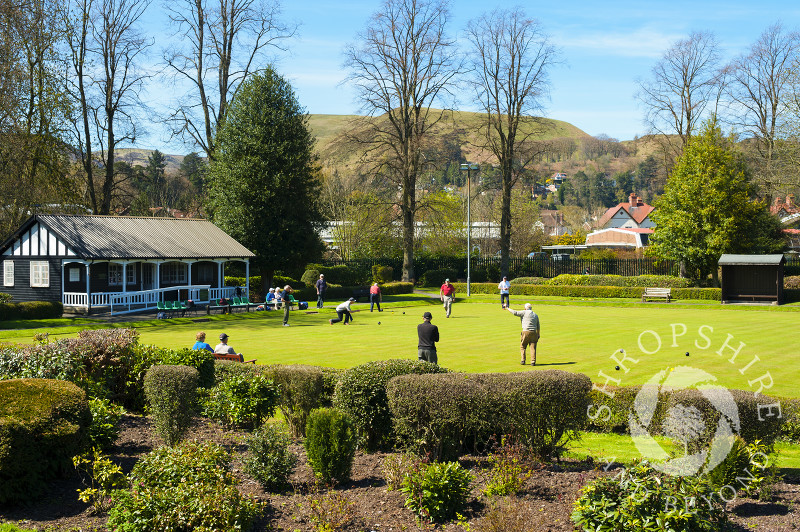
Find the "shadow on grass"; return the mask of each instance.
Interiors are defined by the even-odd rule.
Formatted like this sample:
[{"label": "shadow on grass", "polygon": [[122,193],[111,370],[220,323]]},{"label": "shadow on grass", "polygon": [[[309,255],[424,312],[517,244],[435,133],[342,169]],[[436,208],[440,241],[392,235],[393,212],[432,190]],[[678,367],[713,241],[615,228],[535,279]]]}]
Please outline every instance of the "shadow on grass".
[{"label": "shadow on grass", "polygon": [[573,361],[569,362],[564,362],[544,363],[536,363],[536,367],[551,366],[572,365],[577,363]]}]

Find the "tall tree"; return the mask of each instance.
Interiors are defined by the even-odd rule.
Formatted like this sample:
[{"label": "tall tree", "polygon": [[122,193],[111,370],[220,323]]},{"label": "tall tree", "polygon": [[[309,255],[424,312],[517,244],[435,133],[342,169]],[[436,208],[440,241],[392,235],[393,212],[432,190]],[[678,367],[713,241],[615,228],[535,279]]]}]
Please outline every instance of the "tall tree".
[{"label": "tall tree", "polygon": [[651,215],[656,225],[649,249],[650,254],[681,261],[689,277],[697,281],[704,281],[710,273],[716,281],[718,260],[723,253],[760,253],[781,251],[783,244],[780,235],[780,223],[769,211],[767,205],[756,200],[754,188],[744,158],[732,148],[731,142],[723,137],[716,120],[712,119],[707,122],[698,136],[693,137],[676,163],[668,179],[664,193],[655,204],[655,209]]},{"label": "tall tree", "polygon": [[202,197],[205,193],[208,166],[207,162],[195,152],[191,152],[184,157],[181,163],[179,171],[181,175],[187,179],[193,186],[197,197]]},{"label": "tall tree", "polygon": [[[115,170],[116,150],[119,145],[135,142],[140,123],[138,112],[143,106],[140,96],[144,82],[150,75],[139,67],[139,60],[152,43],[143,36],[138,25],[151,0],[74,0],[66,14],[73,25],[68,32],[68,44],[70,51],[70,64],[69,89],[76,103],[77,115],[73,132],[75,136],[73,144],[78,149],[85,175],[87,195],[92,211],[96,214],[110,214],[114,200],[119,195],[121,174]],[[102,171],[97,165],[97,158],[102,162]]]},{"label": "tall tree", "polygon": [[511,203],[513,187],[519,176],[537,153],[530,141],[531,137],[542,132],[545,122],[532,116],[534,112],[541,110],[549,88],[548,71],[557,58],[557,51],[536,20],[529,19],[521,9],[508,10],[496,10],[473,20],[468,24],[467,33],[472,46],[471,55],[475,99],[486,116],[481,127],[485,145],[498,160],[501,173],[501,195],[502,199],[500,229],[501,274],[508,275],[512,231]]},{"label": "tall tree", "polygon": [[165,201],[166,185],[166,179],[165,170],[167,165],[165,155],[158,150],[154,150],[148,157],[147,164],[144,170],[144,177],[146,181],[146,186],[150,202],[150,206],[157,207],[168,207]]},{"label": "tall tree", "polygon": [[212,221],[256,254],[254,265],[261,273],[265,290],[271,281],[275,270],[300,266],[320,255],[322,247],[318,232],[324,222],[317,200],[320,188],[319,171],[313,149],[313,139],[309,130],[308,117],[300,106],[289,83],[270,67],[252,76],[244,82],[228,108],[226,121],[217,134],[218,156],[210,165],[209,206]]},{"label": "tall tree", "polygon": [[719,67],[719,46],[714,35],[707,32],[693,32],[686,38],[676,42],[653,67],[650,79],[639,81],[639,91],[637,96],[645,110],[645,123],[655,132],[663,136],[676,135],[680,139],[675,153],[680,153],[699,124],[710,105],[715,105],[719,100],[722,77]]},{"label": "tall tree", "polygon": [[450,92],[454,79],[460,68],[454,41],[446,35],[451,18],[444,0],[386,0],[381,9],[373,15],[364,32],[358,36],[358,43],[350,45],[345,49],[346,67],[350,70],[347,80],[355,87],[361,107],[367,118],[354,128],[359,134],[352,137],[369,159],[372,172],[385,177],[398,187],[400,197],[398,203],[402,218],[403,236],[403,280],[414,279],[414,222],[417,211],[422,207],[417,198],[417,178],[429,163],[423,156],[428,133],[444,117],[444,111],[434,109]]},{"label": "tall tree", "polygon": [[165,51],[163,57],[168,69],[179,84],[188,84],[190,90],[181,97],[168,119],[174,134],[198,146],[211,161],[216,154],[215,137],[218,129],[223,125],[229,103],[242,83],[251,75],[263,71],[268,51],[281,49],[280,42],[292,36],[296,29],[280,21],[281,5],[277,0],[219,0],[215,2],[200,0],[166,1],[165,6],[175,30],[174,36],[179,44]]},{"label": "tall tree", "polygon": [[763,194],[770,197],[786,184],[786,177],[793,173],[781,158],[782,127],[788,116],[793,67],[800,59],[800,34],[796,32],[786,32],[780,24],[774,24],[765,30],[747,53],[734,60],[730,67],[730,82],[727,87],[727,93],[732,103],[733,121],[751,140],[749,144],[752,148],[754,174]]}]

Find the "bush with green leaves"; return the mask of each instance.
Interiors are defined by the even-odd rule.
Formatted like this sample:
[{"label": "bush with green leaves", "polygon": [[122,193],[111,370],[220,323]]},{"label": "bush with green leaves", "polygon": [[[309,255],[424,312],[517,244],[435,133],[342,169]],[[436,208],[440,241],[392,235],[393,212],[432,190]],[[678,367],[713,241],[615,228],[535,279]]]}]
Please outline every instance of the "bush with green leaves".
[{"label": "bush with green leaves", "polygon": [[560,286],[606,286],[629,287],[650,287],[673,288],[688,288],[692,285],[689,279],[665,275],[646,275],[632,276],[610,275],[606,274],[600,275],[562,274],[548,280],[546,284]]},{"label": "bush with green leaves", "polygon": [[0,321],[25,320],[48,319],[61,318],[63,313],[63,305],[61,302],[39,301],[13,302],[9,300],[3,301],[0,296]]},{"label": "bush with green leaves", "polygon": [[97,447],[87,453],[73,457],[73,465],[82,475],[82,480],[86,488],[78,491],[78,499],[92,506],[94,513],[100,514],[108,511],[112,504],[114,491],[127,487],[127,479],[121,467],[103,454]]},{"label": "bush with green leaves", "polygon": [[326,266],[319,264],[308,264],[306,269],[313,269],[324,275],[327,282],[349,287],[358,286],[368,284],[370,280],[371,272],[369,268],[362,268],[345,265]]},{"label": "bush with green leaves", "polygon": [[[644,287],[636,286],[598,286],[546,285],[511,284],[510,294],[521,296],[552,296],[582,298],[640,298],[644,291]],[[672,298],[676,300],[706,300],[719,301],[721,297],[721,288],[672,288],[671,292]],[[497,283],[488,283],[471,283],[471,292],[478,294],[497,294]],[[466,293],[466,283],[453,283],[457,293]]]},{"label": "bush with green leaves", "polygon": [[394,359],[370,362],[350,368],[343,373],[336,386],[333,402],[334,406],[348,413],[354,419],[364,447],[367,451],[374,451],[391,445],[393,440],[392,420],[385,388],[389,380],[396,376],[410,374],[441,373],[449,371],[432,363],[403,359]]},{"label": "bush with green leaves", "polygon": [[575,501],[570,519],[583,530],[590,531],[602,530],[661,531],[666,530],[703,532],[720,530],[726,519],[724,503],[709,480],[702,476],[688,476],[684,477],[665,475],[655,470],[645,462],[623,470],[615,476],[604,476],[588,483],[581,491],[581,496]]},{"label": "bush with green leaves", "polygon": [[386,456],[383,462],[382,470],[385,482],[386,480],[387,491],[399,490],[402,485],[404,478],[416,468],[417,468],[421,460],[415,455],[408,453],[394,453]]},{"label": "bush with green leaves", "polygon": [[533,475],[533,462],[528,455],[527,449],[522,445],[513,442],[510,436],[502,436],[499,444],[489,455],[487,460],[491,467],[489,471],[484,493],[489,496],[501,496],[514,495],[521,490],[526,480]]},{"label": "bush with green leaves", "polygon": [[199,374],[195,368],[186,366],[157,365],[151,367],[147,372],[144,383],[145,387],[145,393],[154,422],[154,430],[166,444],[172,446],[179,442],[188,430],[196,403],[197,386]]},{"label": "bush with green leaves", "polygon": [[393,278],[393,274],[394,270],[391,266],[385,266],[376,264],[372,266],[372,281],[378,283],[383,284],[392,282]]},{"label": "bush with green leaves", "polygon": [[209,442],[185,441],[175,447],[162,447],[144,456],[137,462],[128,478],[129,488],[116,491],[113,496],[113,506],[109,511],[108,528],[114,532],[186,531],[247,530],[263,510],[263,505],[253,499],[240,493],[235,478],[230,471],[230,455],[219,445]]},{"label": "bush with green leaves", "polygon": [[85,392],[72,383],[60,380],[40,379],[13,379],[0,382],[0,505],[27,501],[43,493],[47,481],[70,472],[72,468],[72,457],[81,453],[87,443],[87,429],[91,422],[91,414]]},{"label": "bush with green leaves", "polygon": [[465,452],[482,452],[495,434],[511,434],[537,457],[544,459],[560,455],[569,442],[575,440],[586,424],[591,383],[587,376],[558,370],[519,373],[461,374],[459,373],[399,376],[390,380],[387,387],[388,402],[399,443],[417,454],[428,455],[437,460],[451,459]]},{"label": "bush with green leaves", "polygon": [[405,506],[411,509],[422,518],[435,523],[454,518],[456,514],[466,503],[473,478],[470,472],[457,462],[451,462],[441,463],[436,462],[428,464],[421,463],[404,478],[400,491],[406,496]]},{"label": "bush with green leaves", "polygon": [[200,391],[204,415],[220,422],[229,427],[248,428],[256,428],[262,425],[268,418],[273,416],[280,397],[279,387],[269,377],[256,373],[248,375],[243,373],[229,376],[209,390]]},{"label": "bush with green leaves", "polygon": [[209,388],[214,385],[215,363],[214,354],[206,350],[200,349],[195,350],[188,348],[175,350],[166,349],[160,358],[160,364],[169,365],[181,365],[195,368],[198,372],[198,386],[204,388]]},{"label": "bush with green leaves", "polygon": [[341,483],[349,480],[357,443],[357,437],[355,427],[349,415],[335,408],[320,408],[312,411],[307,420],[305,445],[308,461],[316,477],[326,484]]},{"label": "bush with green leaves", "polygon": [[315,408],[325,406],[325,383],[323,370],[317,366],[297,365],[271,365],[263,369],[263,374],[272,380],[280,388],[280,395],[278,405],[293,434],[298,437],[304,436],[305,426],[309,413]]},{"label": "bush with green leaves", "polygon": [[11,523],[4,523],[0,525],[0,532],[39,532],[35,529],[21,528]]},{"label": "bush with green leaves", "polygon": [[734,493],[762,500],[767,500],[771,499],[775,484],[780,481],[781,477],[771,447],[758,440],[749,444],[740,437],[735,436],[730,449],[724,460],[708,473],[708,478],[712,484],[718,491],[723,488],[729,493]]},{"label": "bush with green leaves", "polygon": [[298,457],[290,451],[291,438],[282,428],[274,424],[265,424],[251,434],[246,441],[248,448],[248,455],[243,459],[245,472],[260,483],[267,491],[277,492],[285,488],[289,483],[289,479],[298,461]]},{"label": "bush with green leaves", "polygon": [[113,404],[109,400],[102,398],[91,398],[89,404],[92,418],[91,423],[88,428],[89,447],[96,448],[103,450],[107,449],[113,445],[117,439],[119,434],[119,422],[125,412],[124,408],[118,405]]},{"label": "bush with green leaves", "polygon": [[320,274],[319,270],[313,269],[306,269],[302,276],[300,280],[307,286],[314,286],[318,279],[319,281]]},{"label": "bush with green leaves", "polygon": [[445,279],[450,279],[454,284],[459,273],[454,269],[444,268],[446,269],[434,269],[428,270],[420,276],[418,285],[419,284],[426,287],[439,287],[444,283]]}]

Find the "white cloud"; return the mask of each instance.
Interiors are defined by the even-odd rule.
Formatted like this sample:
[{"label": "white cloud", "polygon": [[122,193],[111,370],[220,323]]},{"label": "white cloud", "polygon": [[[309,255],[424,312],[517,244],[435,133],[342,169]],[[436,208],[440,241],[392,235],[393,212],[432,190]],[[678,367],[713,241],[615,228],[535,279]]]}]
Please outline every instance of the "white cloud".
[{"label": "white cloud", "polygon": [[556,43],[566,49],[572,48],[580,49],[582,53],[590,53],[594,55],[651,58],[660,58],[666,50],[678,40],[687,36],[685,34],[665,33],[653,28],[643,27],[629,32],[619,33],[604,33],[599,32],[570,35],[560,34],[554,39]]}]

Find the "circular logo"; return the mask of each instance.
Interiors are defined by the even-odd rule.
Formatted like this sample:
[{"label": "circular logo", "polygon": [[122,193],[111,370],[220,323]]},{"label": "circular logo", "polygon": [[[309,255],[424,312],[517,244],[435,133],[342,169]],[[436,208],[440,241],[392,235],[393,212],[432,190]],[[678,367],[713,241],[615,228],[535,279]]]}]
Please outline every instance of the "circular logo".
[{"label": "circular logo", "polygon": [[[725,459],[732,447],[735,434],[739,432],[740,426],[739,414],[735,400],[727,389],[714,383],[717,378],[703,370],[686,366],[679,366],[668,370],[662,370],[647,381],[637,395],[628,419],[632,438],[639,452],[659,471],[675,476],[684,476],[709,472]],[[651,431],[657,432],[658,427],[652,427],[661,390],[674,390],[695,388],[720,415],[711,442],[693,453],[689,453],[690,444],[707,431],[706,422],[702,412],[693,405],[678,404],[671,407],[664,416],[663,431],[674,440],[684,443],[684,456],[673,457],[651,436]]]}]

